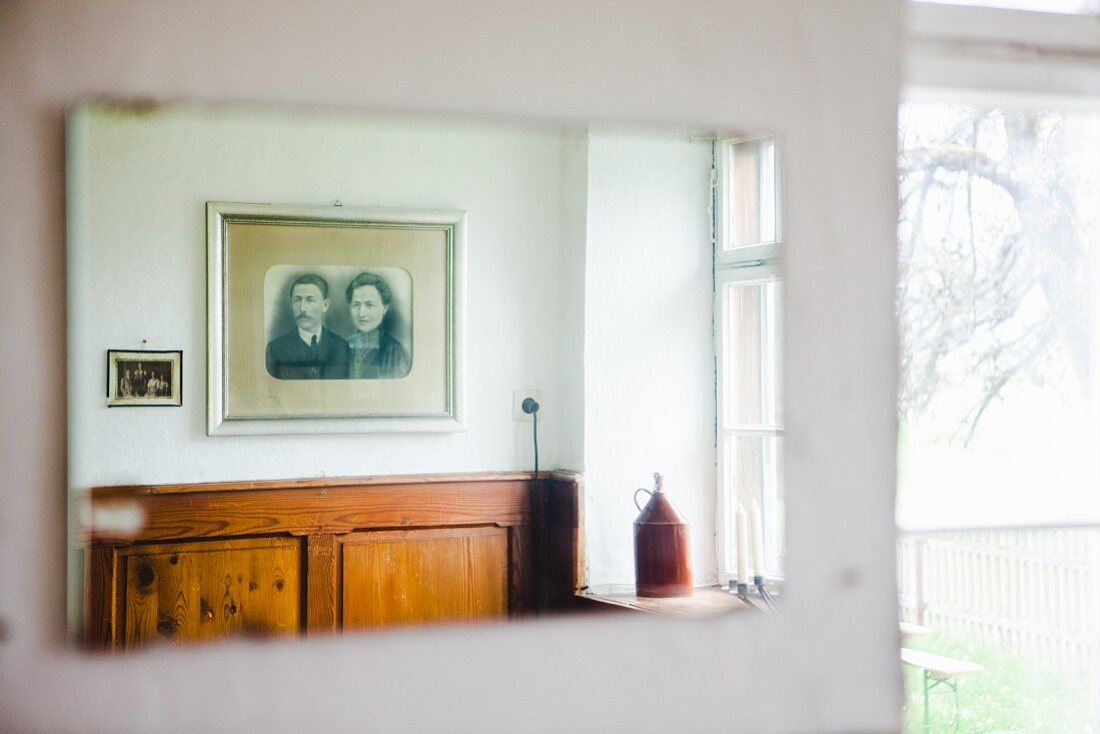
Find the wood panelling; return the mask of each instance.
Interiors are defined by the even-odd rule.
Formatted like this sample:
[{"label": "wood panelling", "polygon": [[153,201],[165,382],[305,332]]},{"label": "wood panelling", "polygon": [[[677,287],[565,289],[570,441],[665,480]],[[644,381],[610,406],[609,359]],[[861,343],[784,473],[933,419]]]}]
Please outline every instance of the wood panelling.
[{"label": "wood panelling", "polygon": [[510,529],[509,541],[509,613],[513,616],[521,616],[531,613],[537,608],[536,585],[537,574],[533,564],[534,554],[534,534],[528,526],[518,526]]},{"label": "wood panelling", "polygon": [[122,616],[125,646],[130,647],[156,642],[177,643],[238,635],[267,636],[298,633],[300,626],[300,541],[292,538],[263,538],[204,542],[191,542],[134,547],[119,553],[124,569],[119,575],[119,582],[125,589]]},{"label": "wood panelling", "polygon": [[[145,485],[139,484],[103,486],[90,489],[90,495],[97,499],[143,495],[188,494],[216,491],[251,491],[275,488],[298,489],[336,489],[347,487],[394,485],[460,484],[464,485],[489,482],[529,481],[534,475],[529,472],[482,472],[477,473],[419,474],[361,477],[333,477],[243,481]],[[540,472],[541,479],[549,478],[553,481],[572,481],[579,476],[570,471]]]},{"label": "wood panelling", "polygon": [[112,624],[116,616],[115,602],[117,597],[115,567],[117,555],[114,549],[109,547],[90,547],[85,552],[87,572],[85,587],[85,641],[89,647],[108,650],[113,648],[114,637]]},{"label": "wood panelling", "polygon": [[479,621],[504,618],[508,611],[508,532],[505,528],[479,527],[355,533],[340,539],[343,550],[343,626],[344,630],[414,624]]},{"label": "wood panelling", "polygon": [[386,528],[496,524],[501,526],[530,524],[529,488],[526,480],[501,480],[460,483],[343,485],[334,487],[316,486],[289,488],[276,483],[245,489],[218,490],[207,484],[201,493],[150,493],[147,488],[134,488],[128,497],[115,492],[93,493],[93,501],[104,507],[129,505],[142,513],[146,521],[137,537],[128,532],[120,533],[105,529],[94,530],[94,539],[105,541],[158,540],[283,533],[297,535],[344,533],[367,528]]},{"label": "wood panelling", "polygon": [[307,620],[307,628],[310,634],[336,631],[339,626],[339,603],[340,587],[339,570],[340,550],[336,535],[310,535],[307,540],[307,598],[306,602]]},{"label": "wood panelling", "polygon": [[546,482],[544,491],[547,499],[547,517],[539,524],[545,529],[542,535],[546,540],[550,557],[545,569],[545,582],[547,589],[547,599],[545,607],[550,610],[567,610],[574,604],[576,593],[581,590],[585,577],[583,535],[583,486],[580,476],[574,476],[571,482]]},{"label": "wood panelling", "polygon": [[505,474],[379,477],[96,488],[88,493],[92,518],[144,518],[140,527],[114,528],[102,525],[87,529],[85,630],[88,645],[111,650],[161,640],[173,642],[246,634],[329,633],[347,628],[496,619],[571,609],[573,592],[582,585],[580,477],[563,473],[543,475]]}]

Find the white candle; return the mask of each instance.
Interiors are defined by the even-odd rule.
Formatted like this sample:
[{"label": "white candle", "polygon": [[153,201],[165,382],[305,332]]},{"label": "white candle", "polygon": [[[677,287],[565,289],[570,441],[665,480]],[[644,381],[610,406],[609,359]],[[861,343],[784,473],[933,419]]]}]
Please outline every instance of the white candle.
[{"label": "white candle", "polygon": [[755,576],[764,576],[763,549],[763,540],[762,519],[760,507],[758,501],[754,499],[751,512],[752,556],[753,567]]},{"label": "white candle", "polygon": [[748,520],[744,506],[739,501],[736,513],[737,547],[737,581],[742,584],[750,584],[751,580],[748,574],[748,559],[749,547]]}]

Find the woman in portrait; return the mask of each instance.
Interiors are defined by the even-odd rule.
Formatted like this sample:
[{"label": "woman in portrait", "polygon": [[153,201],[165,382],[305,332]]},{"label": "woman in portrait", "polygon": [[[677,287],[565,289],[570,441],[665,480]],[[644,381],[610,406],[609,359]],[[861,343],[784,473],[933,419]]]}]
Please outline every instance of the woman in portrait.
[{"label": "woman in portrait", "polygon": [[363,272],[354,278],[346,289],[346,296],[352,321],[358,331],[348,340],[349,354],[348,378],[353,379],[391,379],[404,377],[410,371],[411,361],[403,345],[381,328],[390,306],[392,294],[388,284],[382,276],[369,272]]}]

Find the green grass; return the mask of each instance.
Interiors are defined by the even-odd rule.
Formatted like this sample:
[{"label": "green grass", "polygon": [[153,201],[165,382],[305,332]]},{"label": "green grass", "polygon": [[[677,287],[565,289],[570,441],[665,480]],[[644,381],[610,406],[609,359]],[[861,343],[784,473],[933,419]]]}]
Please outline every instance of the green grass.
[{"label": "green grass", "polygon": [[[1095,731],[1089,723],[1088,677],[1085,673],[1059,669],[1041,668],[993,649],[974,647],[941,633],[905,641],[908,647],[975,662],[984,666],[984,671],[959,677],[959,713],[958,732],[965,734],[988,734],[1006,732],[1033,734],[1090,734]],[[923,696],[920,670],[904,664],[905,687],[904,734],[919,734],[923,732]],[[953,695],[948,687],[940,685],[929,692],[930,730],[935,734],[952,731]]]}]

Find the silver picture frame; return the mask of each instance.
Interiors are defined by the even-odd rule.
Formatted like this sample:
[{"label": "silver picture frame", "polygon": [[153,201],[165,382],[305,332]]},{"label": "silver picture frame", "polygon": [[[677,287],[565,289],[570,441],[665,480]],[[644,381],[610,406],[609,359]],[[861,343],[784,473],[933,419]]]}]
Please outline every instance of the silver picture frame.
[{"label": "silver picture frame", "polygon": [[[263,204],[211,201],[206,204],[208,260],[208,435],[415,432],[456,432],[465,430],[465,282],[467,215],[461,210],[393,209],[332,206]],[[368,377],[344,373],[338,350],[356,346],[356,323],[350,316],[354,273],[381,273],[392,284],[379,333],[396,327],[401,331],[381,338],[402,345],[404,368]],[[275,342],[296,344],[308,315],[293,316],[292,293],[304,279],[303,274],[319,276],[325,290],[319,316],[323,344],[331,328],[333,348],[317,359],[322,369],[288,371],[279,365]]]}]

